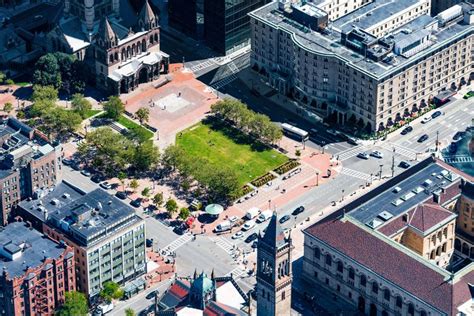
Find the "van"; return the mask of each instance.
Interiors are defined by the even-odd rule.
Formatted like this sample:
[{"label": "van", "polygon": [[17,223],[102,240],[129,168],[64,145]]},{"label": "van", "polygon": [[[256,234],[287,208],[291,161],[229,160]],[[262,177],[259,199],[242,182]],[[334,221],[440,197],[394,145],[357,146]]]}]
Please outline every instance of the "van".
[{"label": "van", "polygon": [[102,315],[106,314],[110,312],[114,309],[114,306],[112,302],[108,304],[106,303],[102,304],[98,306],[95,312],[95,315]]},{"label": "van", "polygon": [[257,222],[262,223],[269,219],[272,215],[272,211],[270,210],[266,210],[264,211],[258,216],[257,221]]},{"label": "van", "polygon": [[245,217],[247,220],[250,220],[254,218],[259,215],[260,211],[261,212],[259,208],[257,207],[253,207],[249,209],[246,214]]},{"label": "van", "polygon": [[231,229],[232,225],[230,221],[226,220],[218,224],[215,228],[215,232],[223,232]]}]

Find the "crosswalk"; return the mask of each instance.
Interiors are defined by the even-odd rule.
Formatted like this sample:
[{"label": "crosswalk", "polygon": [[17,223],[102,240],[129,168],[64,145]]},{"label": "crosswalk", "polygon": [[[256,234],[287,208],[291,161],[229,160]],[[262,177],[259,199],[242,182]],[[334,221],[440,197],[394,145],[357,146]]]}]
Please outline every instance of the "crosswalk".
[{"label": "crosswalk", "polygon": [[213,238],[210,239],[226,252],[229,254],[231,254],[234,247],[234,244],[233,244],[229,241],[226,239],[220,236]]},{"label": "crosswalk", "polygon": [[231,276],[232,274],[233,279],[236,280],[246,275],[247,273],[248,272],[239,267],[236,267],[236,268],[229,272],[226,276]]},{"label": "crosswalk", "polygon": [[397,144],[391,143],[384,143],[380,146],[383,148],[389,151],[391,151],[394,149],[395,149],[395,153],[397,153],[410,159],[415,160],[417,157],[417,153],[414,151],[410,149]]},{"label": "crosswalk", "polygon": [[237,77],[235,74],[234,74],[232,74],[223,79],[218,81],[211,85],[212,87],[213,88],[217,90],[229,84],[238,78]]},{"label": "crosswalk", "polygon": [[448,157],[445,157],[444,159],[446,163],[470,163],[474,162],[473,158],[470,156],[452,156]]},{"label": "crosswalk", "polygon": [[361,145],[354,147],[334,155],[336,158],[337,156],[339,161],[343,161],[353,157],[357,155],[360,152],[364,151],[364,149],[365,147]]},{"label": "crosswalk", "polygon": [[169,245],[162,249],[168,253],[176,251],[179,248],[188,242],[193,239],[193,238],[192,234],[188,233],[187,233],[183,235],[169,244]]},{"label": "crosswalk", "polygon": [[191,72],[195,73],[209,67],[214,65],[216,64],[214,60],[210,59],[208,59],[200,63],[193,65],[190,69]]},{"label": "crosswalk", "polygon": [[361,179],[365,181],[371,181],[372,176],[371,175],[348,168],[345,167],[341,170],[340,174],[342,174],[350,176],[356,178]]}]

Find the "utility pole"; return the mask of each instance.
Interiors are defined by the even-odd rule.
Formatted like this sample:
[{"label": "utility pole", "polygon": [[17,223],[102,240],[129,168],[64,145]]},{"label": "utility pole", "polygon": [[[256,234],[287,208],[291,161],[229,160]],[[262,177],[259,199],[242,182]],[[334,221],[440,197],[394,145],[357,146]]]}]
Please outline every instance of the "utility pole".
[{"label": "utility pole", "polygon": [[317,176],[316,181],[316,186],[320,185],[319,184],[319,172],[316,172],[316,178]]},{"label": "utility pole", "polygon": [[394,177],[395,165],[395,154],[396,150],[394,146],[392,156],[392,166],[391,164],[392,177]]},{"label": "utility pole", "polygon": [[438,151],[439,141],[439,131],[437,131],[436,134],[436,140],[435,149],[436,153]]}]

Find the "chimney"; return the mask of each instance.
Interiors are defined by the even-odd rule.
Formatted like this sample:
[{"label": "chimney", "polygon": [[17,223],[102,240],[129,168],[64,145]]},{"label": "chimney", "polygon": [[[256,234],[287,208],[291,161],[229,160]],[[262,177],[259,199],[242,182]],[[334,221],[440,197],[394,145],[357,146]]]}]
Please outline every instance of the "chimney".
[{"label": "chimney", "polygon": [[438,203],[436,204],[440,204],[441,199],[440,196],[440,191],[434,191],[433,194],[433,202]]}]

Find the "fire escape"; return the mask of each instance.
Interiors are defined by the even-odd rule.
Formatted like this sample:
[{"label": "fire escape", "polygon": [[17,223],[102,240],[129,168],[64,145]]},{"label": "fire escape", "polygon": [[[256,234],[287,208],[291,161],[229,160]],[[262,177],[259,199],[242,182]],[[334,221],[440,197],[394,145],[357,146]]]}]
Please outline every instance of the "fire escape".
[{"label": "fire escape", "polygon": [[47,281],[46,279],[42,279],[37,285],[35,289],[34,298],[35,296],[35,301],[36,313],[39,315],[47,315],[49,312],[48,290],[47,285]]}]

